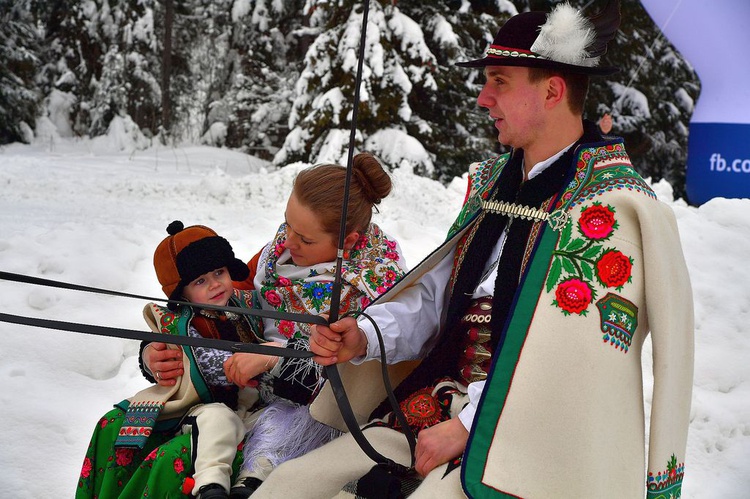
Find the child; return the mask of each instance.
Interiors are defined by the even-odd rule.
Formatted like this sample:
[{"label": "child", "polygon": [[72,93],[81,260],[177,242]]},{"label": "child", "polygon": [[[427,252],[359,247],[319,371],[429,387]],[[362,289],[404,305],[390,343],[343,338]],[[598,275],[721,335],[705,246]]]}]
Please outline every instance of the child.
[{"label": "child", "polygon": [[[227,381],[222,365],[221,351],[203,347],[181,348],[174,345],[164,346],[182,353],[183,364],[190,367],[171,385],[157,384],[142,391],[120,405],[120,409],[126,411],[114,445],[114,462],[125,469],[136,453],[142,453],[158,444],[163,435],[190,435],[193,481],[185,480],[182,487],[183,493],[192,493],[200,499],[228,498],[233,463],[246,430],[241,417],[246,411],[234,412],[254,405],[252,399],[240,404],[238,388]],[[252,307],[251,294],[234,289],[232,280],[245,280],[249,274],[247,266],[236,258],[229,243],[208,227],[196,226],[185,228],[181,222],[175,221],[166,229],[169,234],[155,250],[154,265],[158,279],[167,297],[173,300],[221,306]],[[223,339],[238,342],[258,342],[255,332],[258,326],[250,316],[219,312],[167,302],[167,308],[151,303],[144,308],[144,316],[151,329],[160,333]],[[100,497],[116,495],[122,497],[144,493],[139,479],[129,480],[117,467],[100,474],[103,482],[94,487]],[[144,366],[153,381],[161,381],[161,371],[151,372]],[[151,495],[158,496],[157,483],[145,485]],[[184,466],[183,461],[174,460],[175,471]],[[93,461],[92,467],[107,464]],[[146,446],[152,434],[157,438]],[[146,349],[156,344],[148,343]]]}]

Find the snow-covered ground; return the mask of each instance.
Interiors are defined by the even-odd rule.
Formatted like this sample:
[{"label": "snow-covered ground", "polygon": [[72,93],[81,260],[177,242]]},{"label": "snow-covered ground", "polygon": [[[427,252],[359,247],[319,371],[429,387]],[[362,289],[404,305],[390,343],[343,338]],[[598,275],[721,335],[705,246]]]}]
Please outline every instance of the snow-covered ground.
[{"label": "snow-covered ground", "polygon": [[[155,148],[135,152],[116,136],[88,140],[50,138],[34,145],[15,144],[0,148],[0,270],[154,297],[162,296],[152,268],[152,254],[171,220],[211,226],[231,242],[239,258],[248,259],[276,232],[296,171],[308,165],[293,165],[277,171],[256,157],[209,147]],[[683,498],[750,497],[750,267],[746,263],[750,250],[750,200],[716,199],[696,209],[672,198],[670,185],[662,182],[653,186],[661,198],[672,206],[676,214],[693,283],[696,311],[696,373]],[[117,402],[146,386],[137,366],[138,342],[0,323],[0,468],[4,476],[0,497],[43,499],[73,497],[88,438],[99,416]],[[448,187],[399,169],[394,174],[394,193],[384,201],[375,220],[401,243],[409,265],[414,265],[440,243],[464,196],[465,180],[457,179]],[[145,330],[141,314],[143,301],[0,281],[0,313]],[[650,386],[651,374],[646,372],[646,387]]]}]

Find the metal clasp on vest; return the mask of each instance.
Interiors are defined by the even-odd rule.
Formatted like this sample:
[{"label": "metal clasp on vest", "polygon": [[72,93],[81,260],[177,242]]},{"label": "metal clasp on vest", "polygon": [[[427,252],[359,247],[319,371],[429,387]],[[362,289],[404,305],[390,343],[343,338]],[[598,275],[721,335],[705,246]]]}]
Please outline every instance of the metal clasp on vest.
[{"label": "metal clasp on vest", "polygon": [[569,215],[566,211],[559,209],[552,212],[548,213],[540,209],[508,202],[492,201],[482,201],[482,209],[490,213],[505,215],[512,219],[519,218],[527,220],[542,221],[547,221],[552,229],[559,232],[566,226],[569,219]]}]

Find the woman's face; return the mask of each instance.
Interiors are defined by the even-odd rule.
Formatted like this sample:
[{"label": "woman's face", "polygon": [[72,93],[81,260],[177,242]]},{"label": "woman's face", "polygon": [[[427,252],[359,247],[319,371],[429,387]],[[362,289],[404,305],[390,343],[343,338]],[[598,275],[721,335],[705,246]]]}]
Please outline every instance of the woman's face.
[{"label": "woman's face", "polygon": [[288,200],[285,216],[287,227],[287,238],[285,246],[290,252],[294,264],[300,266],[308,266],[326,262],[330,262],[336,260],[337,250],[336,243],[332,235],[324,231],[320,222],[314,212],[299,202],[293,193]]}]

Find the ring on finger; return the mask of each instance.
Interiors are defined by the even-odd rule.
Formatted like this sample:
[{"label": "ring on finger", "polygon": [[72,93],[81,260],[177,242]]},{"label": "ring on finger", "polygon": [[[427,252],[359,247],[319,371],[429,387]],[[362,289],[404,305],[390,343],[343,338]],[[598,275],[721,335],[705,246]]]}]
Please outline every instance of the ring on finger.
[{"label": "ring on finger", "polygon": [[158,370],[155,374],[155,378],[160,381],[162,379],[161,374],[160,370],[159,372]]}]

